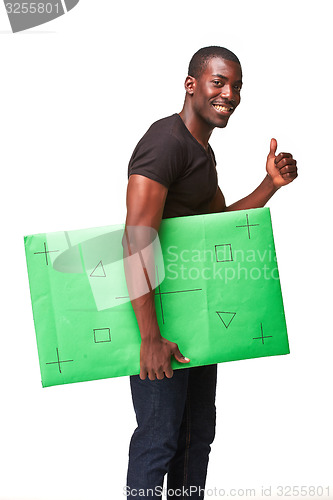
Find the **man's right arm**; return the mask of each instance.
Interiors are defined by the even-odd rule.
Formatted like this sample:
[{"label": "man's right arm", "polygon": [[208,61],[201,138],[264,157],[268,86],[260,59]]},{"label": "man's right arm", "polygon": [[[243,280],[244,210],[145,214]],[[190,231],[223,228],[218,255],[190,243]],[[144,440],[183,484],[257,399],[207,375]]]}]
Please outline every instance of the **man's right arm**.
[{"label": "man's right arm", "polygon": [[[174,374],[171,366],[171,358],[172,354],[179,362],[186,363],[190,361],[181,354],[176,343],[171,342],[161,336],[157,320],[155,305],[155,293],[153,288],[149,286],[149,292],[131,300],[138,324],[141,336],[140,363],[140,378],[144,380],[148,374],[149,380],[161,379],[165,376],[169,378]],[[134,230],[143,226],[152,228],[158,233],[168,189],[160,183],[141,175],[134,174],[129,177],[127,192],[127,213],[124,240],[124,256],[133,255],[142,247],[141,232]],[[142,276],[142,269],[128,268],[125,264],[125,272],[128,285],[137,281],[136,276]],[[147,279],[149,281],[147,270],[143,269]]]}]

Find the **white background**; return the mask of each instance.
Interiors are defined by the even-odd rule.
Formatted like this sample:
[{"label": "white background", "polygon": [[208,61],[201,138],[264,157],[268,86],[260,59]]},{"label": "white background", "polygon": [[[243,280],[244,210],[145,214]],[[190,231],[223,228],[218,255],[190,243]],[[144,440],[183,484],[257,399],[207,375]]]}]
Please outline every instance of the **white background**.
[{"label": "white background", "polygon": [[332,72],[331,1],[286,1],[186,2],[83,0],[66,16],[24,33],[11,34],[4,7],[0,5],[0,42],[1,78],[0,88],[1,248],[0,424],[0,500],[102,500],[123,498],[129,442],[135,423],[127,377],[42,389],[26,269],[23,235],[104,225],[124,222],[128,160],[136,144],[153,120],[181,111],[184,95],[183,85],[190,56],[202,46],[215,44],[228,47],[240,57],[244,76],[242,102],[226,129],[214,131],[211,141],[218,163],[219,181],[229,204],[252,191],[262,181],[271,136],[278,140],[278,151],[290,151],[298,161],[299,179],[279,191],[270,202],[291,350],[291,355],[219,364],[217,436],[212,449],[207,488],[257,488],[258,498],[262,485],[332,485],[332,270],[332,216],[330,212],[332,192]]}]

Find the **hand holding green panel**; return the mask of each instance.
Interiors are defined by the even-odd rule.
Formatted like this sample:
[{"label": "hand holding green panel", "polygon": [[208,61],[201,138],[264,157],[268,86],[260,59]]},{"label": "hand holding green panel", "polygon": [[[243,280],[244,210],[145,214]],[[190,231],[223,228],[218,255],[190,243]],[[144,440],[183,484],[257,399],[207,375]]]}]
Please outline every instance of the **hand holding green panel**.
[{"label": "hand holding green panel", "polygon": [[[177,343],[192,361],[184,366],[173,359],[172,364],[174,369],[234,360],[289,353],[287,334],[269,210],[264,208],[244,211],[169,219],[163,220],[159,233],[164,261],[164,267],[160,256],[158,238],[154,240],[154,254],[156,266],[156,309],[162,336]],[[122,258],[123,252],[122,244],[123,226],[109,226],[82,230],[25,236],[25,247],[43,387],[48,386],[139,373],[140,334],[128,295]]]}]

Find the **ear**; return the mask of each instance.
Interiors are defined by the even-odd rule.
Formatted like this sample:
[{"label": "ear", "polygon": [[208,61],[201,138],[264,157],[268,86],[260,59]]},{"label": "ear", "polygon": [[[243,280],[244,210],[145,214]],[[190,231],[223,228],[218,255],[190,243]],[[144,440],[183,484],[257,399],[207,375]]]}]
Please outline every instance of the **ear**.
[{"label": "ear", "polygon": [[186,93],[191,95],[195,92],[194,91],[196,84],[196,80],[195,78],[191,76],[187,76],[185,81],[184,85],[186,92]]}]

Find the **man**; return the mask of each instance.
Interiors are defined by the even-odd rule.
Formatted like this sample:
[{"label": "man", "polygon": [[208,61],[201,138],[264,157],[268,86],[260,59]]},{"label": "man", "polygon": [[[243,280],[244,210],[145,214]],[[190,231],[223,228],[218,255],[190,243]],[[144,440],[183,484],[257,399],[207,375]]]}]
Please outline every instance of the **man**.
[{"label": "man", "polygon": [[[290,153],[281,153],[276,156],[277,142],[272,138],[266,165],[266,176],[257,189],[245,198],[227,207],[222,192],[218,186],[214,153],[208,142],[214,127],[224,128],[240,102],[242,82],[242,70],[238,58],[227,49],[214,46],[201,49],[192,56],[185,84],[186,95],[183,108],[180,112],[153,124],[135,148],[129,166],[126,228],[148,226],[158,231],[162,218],[263,207],[278,189],[294,180],[297,175],[296,162]],[[138,497],[160,499],[164,475],[168,473],[167,488],[170,492],[170,497],[199,499],[203,497],[210,448],[215,432],[215,409],[216,365],[180,369],[173,372],[170,361],[172,355],[180,363],[188,363],[189,359],[182,354],[176,344],[161,337],[155,311],[153,286],[150,292],[132,301],[141,335],[140,366],[140,375],[131,377],[132,396],[138,424],[131,441],[129,459],[127,495],[131,498]],[[130,251],[135,251],[138,245],[133,235],[128,242]]]}]

